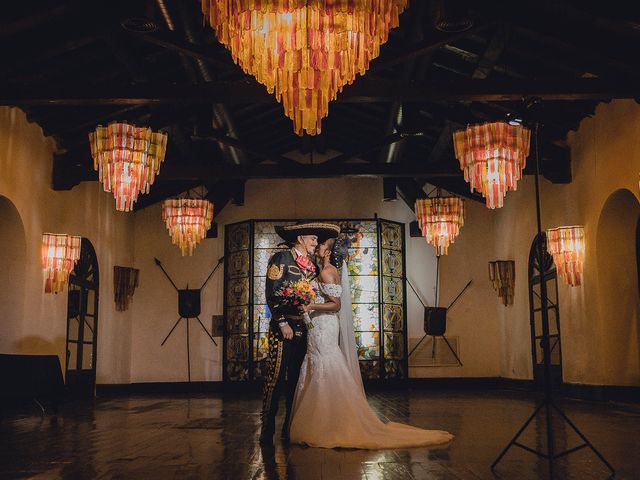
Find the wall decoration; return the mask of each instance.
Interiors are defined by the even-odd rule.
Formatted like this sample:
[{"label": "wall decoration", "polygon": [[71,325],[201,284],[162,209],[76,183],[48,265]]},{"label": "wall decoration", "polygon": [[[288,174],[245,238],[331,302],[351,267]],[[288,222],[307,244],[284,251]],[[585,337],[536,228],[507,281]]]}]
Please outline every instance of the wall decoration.
[{"label": "wall decoration", "polygon": [[505,306],[512,305],[514,300],[515,274],[515,262],[510,260],[506,261],[497,261],[489,262],[489,278],[492,283],[494,289],[502,299],[502,301]]},{"label": "wall decoration", "polygon": [[114,299],[117,311],[126,311],[132,299],[135,290],[138,286],[139,280],[139,270],[134,268],[118,266],[114,266]]}]

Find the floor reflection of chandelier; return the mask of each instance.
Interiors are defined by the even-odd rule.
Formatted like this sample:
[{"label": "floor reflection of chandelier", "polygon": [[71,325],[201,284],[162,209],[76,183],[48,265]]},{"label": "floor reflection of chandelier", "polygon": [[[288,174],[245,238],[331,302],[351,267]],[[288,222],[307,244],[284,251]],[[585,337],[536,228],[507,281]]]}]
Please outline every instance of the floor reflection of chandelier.
[{"label": "floor reflection of chandelier", "polygon": [[81,247],[81,237],[62,234],[43,233],[42,240],[42,265],[45,275],[45,293],[58,293],[63,291],[69,275],[72,270],[79,259]]},{"label": "floor reflection of chandelier", "polygon": [[568,284],[572,286],[580,286],[582,281],[583,268],[585,253],[585,240],[584,227],[580,226],[563,226],[547,230],[547,250],[552,256],[560,277]]},{"label": "floor reflection of chandelier", "polygon": [[171,238],[173,244],[178,245],[183,256],[187,255],[191,256],[197,244],[206,237],[207,232],[211,226],[214,210],[214,205],[209,200],[199,199],[179,198],[181,199],[170,199],[163,201],[162,208],[162,217],[170,234]]},{"label": "floor reflection of chandelier", "polygon": [[447,255],[450,244],[454,242],[459,233],[460,227],[464,226],[464,216],[465,212],[464,201],[457,197],[438,197],[418,199],[415,205],[416,218],[423,235],[428,243],[436,249],[436,256]]},{"label": "floor reflection of chandelier", "polygon": [[116,209],[120,211],[130,211],[137,200],[139,193],[148,193],[150,186],[154,181],[165,155],[167,142],[167,133],[154,132],[149,128],[136,126],[125,123],[111,123],[106,127],[98,126],[95,131],[89,133],[89,138],[94,167],[99,173],[99,178],[107,192],[112,192],[116,201]]},{"label": "floor reflection of chandelier", "polygon": [[501,208],[507,191],[517,189],[517,182],[522,178],[522,171],[525,166],[530,147],[530,130],[520,125],[512,125],[506,122],[495,122],[476,125],[472,125],[463,130],[457,131],[453,133],[454,152],[464,173],[464,179],[470,184],[471,190],[479,192],[486,200],[487,208]]},{"label": "floor reflection of chandelier", "polygon": [[297,134],[319,134],[321,130],[321,119],[328,115],[328,103],[334,99],[344,86],[353,82],[357,73],[363,75],[369,67],[370,61],[379,55],[380,46],[387,41],[390,28],[398,26],[399,16],[407,6],[408,0],[202,0],[202,12],[214,30],[219,41],[229,49],[235,62],[247,73],[253,76],[284,105],[285,114],[294,121],[294,129]]}]

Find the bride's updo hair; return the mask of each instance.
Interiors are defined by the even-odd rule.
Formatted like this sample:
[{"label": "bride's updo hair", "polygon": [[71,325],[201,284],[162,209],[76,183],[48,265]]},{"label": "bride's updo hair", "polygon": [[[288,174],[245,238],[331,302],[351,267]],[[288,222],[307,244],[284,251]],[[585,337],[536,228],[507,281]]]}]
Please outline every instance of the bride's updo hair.
[{"label": "bride's updo hair", "polygon": [[339,269],[342,267],[343,262],[347,259],[348,255],[349,241],[345,238],[337,238],[334,243],[331,251],[330,262],[334,266]]}]

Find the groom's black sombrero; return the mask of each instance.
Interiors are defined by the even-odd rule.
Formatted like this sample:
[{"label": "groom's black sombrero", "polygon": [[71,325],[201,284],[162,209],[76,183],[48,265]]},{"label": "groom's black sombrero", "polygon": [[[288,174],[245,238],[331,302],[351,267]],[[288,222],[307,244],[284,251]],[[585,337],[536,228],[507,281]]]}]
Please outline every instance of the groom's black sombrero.
[{"label": "groom's black sombrero", "polygon": [[309,223],[300,223],[292,225],[282,226],[276,226],[275,229],[276,233],[284,240],[289,243],[295,243],[298,236],[305,235],[316,235],[318,238],[318,243],[322,243],[331,238],[336,238],[340,232],[340,227],[337,225],[328,223],[313,222]]}]

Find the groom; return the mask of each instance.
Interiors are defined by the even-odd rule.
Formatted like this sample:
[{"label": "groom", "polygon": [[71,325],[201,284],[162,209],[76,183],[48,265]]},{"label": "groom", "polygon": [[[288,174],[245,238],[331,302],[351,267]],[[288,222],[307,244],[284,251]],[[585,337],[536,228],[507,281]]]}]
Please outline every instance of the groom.
[{"label": "groom", "polygon": [[277,252],[272,256],[268,264],[266,284],[266,298],[272,316],[268,336],[269,353],[268,358],[268,373],[264,385],[262,419],[260,444],[272,444],[275,430],[275,419],[281,394],[285,392],[286,406],[286,413],[282,431],[282,439],[288,441],[288,430],[295,391],[303,359],[306,353],[307,329],[300,311],[296,308],[276,305],[278,299],[275,294],[285,282],[295,282],[301,280],[310,281],[318,275],[318,268],[310,258],[318,245],[330,238],[335,238],[340,233],[338,226],[322,223],[300,223],[293,225],[275,227],[275,231],[284,241],[289,246],[288,250]]}]

